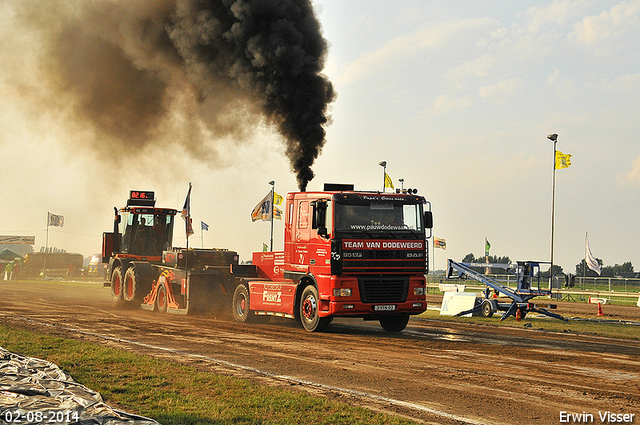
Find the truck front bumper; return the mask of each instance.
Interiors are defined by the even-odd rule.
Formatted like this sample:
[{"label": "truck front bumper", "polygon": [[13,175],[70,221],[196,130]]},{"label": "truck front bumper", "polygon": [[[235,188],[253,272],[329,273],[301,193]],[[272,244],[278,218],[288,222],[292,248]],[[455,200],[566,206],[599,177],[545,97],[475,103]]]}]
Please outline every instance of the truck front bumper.
[{"label": "truck front bumper", "polygon": [[391,303],[387,304],[381,303],[371,304],[359,302],[320,300],[319,316],[330,316],[373,317],[384,316],[392,314],[404,314],[417,315],[426,311],[427,307],[426,299],[422,300],[411,300],[400,303]]}]

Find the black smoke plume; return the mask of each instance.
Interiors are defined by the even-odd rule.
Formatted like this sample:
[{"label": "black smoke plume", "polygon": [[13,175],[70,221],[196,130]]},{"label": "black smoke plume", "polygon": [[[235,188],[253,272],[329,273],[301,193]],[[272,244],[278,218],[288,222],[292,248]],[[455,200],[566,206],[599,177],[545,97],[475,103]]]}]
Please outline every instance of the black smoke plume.
[{"label": "black smoke plume", "polygon": [[[256,124],[259,116],[275,127],[285,140],[286,151],[301,191],[314,176],[311,167],[325,144],[325,127],[328,123],[328,106],[335,98],[333,86],[322,72],[328,47],[309,0],[154,0],[36,1],[18,2],[22,18],[44,35],[47,59],[43,65],[54,89],[67,96],[75,118],[90,123],[97,133],[115,144],[113,152],[122,151],[122,147],[145,147],[157,141],[163,124],[178,108],[193,121],[184,124],[194,130],[200,120],[214,136],[242,136],[244,130]],[[181,143],[194,151],[202,150],[203,136],[194,131],[183,131]],[[197,107],[197,118],[193,117],[184,93],[189,93]]]}]

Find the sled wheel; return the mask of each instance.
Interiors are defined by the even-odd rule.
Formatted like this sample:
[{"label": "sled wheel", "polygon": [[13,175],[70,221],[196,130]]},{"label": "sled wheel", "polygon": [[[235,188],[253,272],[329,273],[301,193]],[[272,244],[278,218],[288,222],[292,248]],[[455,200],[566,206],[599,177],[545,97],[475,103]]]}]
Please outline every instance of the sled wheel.
[{"label": "sled wheel", "polygon": [[385,331],[390,332],[400,332],[405,329],[408,323],[409,319],[409,314],[402,314],[400,315],[393,315],[388,317],[380,318],[379,320],[380,324]]},{"label": "sled wheel", "polygon": [[331,317],[319,317],[319,298],[317,289],[313,285],[309,285],[303,289],[300,305],[300,317],[302,325],[307,331],[314,332],[323,332],[330,323],[332,319]]},{"label": "sled wheel", "polygon": [[167,310],[168,301],[167,303],[167,292],[165,284],[161,282],[158,287],[157,291],[156,302],[156,310],[161,313],[165,313]]}]

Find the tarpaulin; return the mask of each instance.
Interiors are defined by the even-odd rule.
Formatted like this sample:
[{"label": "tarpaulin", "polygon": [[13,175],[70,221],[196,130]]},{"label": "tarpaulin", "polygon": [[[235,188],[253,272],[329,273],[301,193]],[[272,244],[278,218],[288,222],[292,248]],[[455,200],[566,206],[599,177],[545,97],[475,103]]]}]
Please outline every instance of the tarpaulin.
[{"label": "tarpaulin", "polygon": [[151,419],[123,412],[112,408],[104,403],[100,394],[76,382],[56,365],[44,360],[22,356],[8,351],[0,346],[0,424],[48,424],[115,425],[159,425],[159,423]]}]

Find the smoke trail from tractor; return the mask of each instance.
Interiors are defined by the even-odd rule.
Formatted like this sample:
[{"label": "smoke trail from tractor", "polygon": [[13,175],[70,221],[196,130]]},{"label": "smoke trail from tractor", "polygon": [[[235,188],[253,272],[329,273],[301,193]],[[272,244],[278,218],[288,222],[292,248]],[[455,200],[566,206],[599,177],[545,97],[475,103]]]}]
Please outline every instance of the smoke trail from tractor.
[{"label": "smoke trail from tractor", "polygon": [[[102,0],[91,1],[35,0],[24,2],[16,0],[13,5],[19,18],[41,37],[44,48],[42,67],[45,78],[61,108],[71,112],[71,119],[90,124],[100,142],[99,148],[116,160],[123,147],[149,147],[162,138],[166,122],[173,120],[181,122],[180,135],[172,139],[186,147],[196,157],[207,159],[205,143],[211,137],[241,139],[247,130],[262,120],[277,129],[286,143],[286,151],[301,191],[314,176],[311,167],[325,144],[325,127],[328,123],[328,106],[335,98],[333,86],[322,72],[327,51],[327,44],[309,0],[134,0],[124,1]],[[205,135],[199,130],[203,126],[210,132]]]}]

